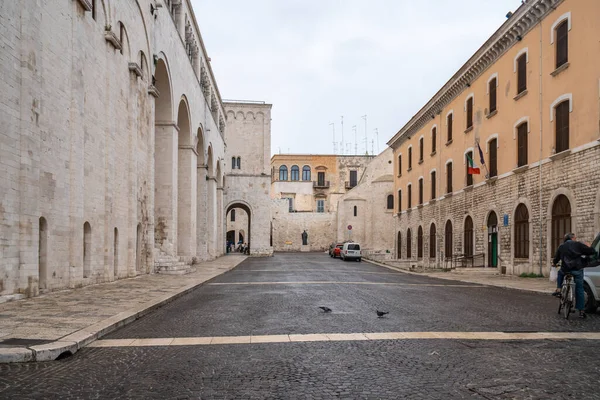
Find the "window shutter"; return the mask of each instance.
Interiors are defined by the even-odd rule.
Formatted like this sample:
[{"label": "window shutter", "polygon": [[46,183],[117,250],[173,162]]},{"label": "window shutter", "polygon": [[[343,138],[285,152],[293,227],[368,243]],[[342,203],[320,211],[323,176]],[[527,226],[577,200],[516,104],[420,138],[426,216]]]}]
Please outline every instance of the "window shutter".
[{"label": "window shutter", "polygon": [[528,124],[524,123],[519,126],[517,134],[518,134],[518,167],[520,167],[528,164],[528,133],[527,135],[528,128]]},{"label": "window shutter", "polygon": [[431,198],[432,200],[436,198],[436,173],[434,170],[431,174]]},{"label": "window shutter", "polygon": [[399,189],[398,194],[398,212],[401,212],[402,210],[402,193]]},{"label": "window shutter", "polygon": [[402,175],[402,157],[400,154],[398,157],[398,172],[399,170],[398,174],[401,175]]},{"label": "window shutter", "polygon": [[437,128],[434,127],[432,130],[432,153],[435,153],[436,151],[436,145],[437,137],[436,139],[437,133]]},{"label": "window shutter", "polygon": [[422,137],[419,142],[419,152],[420,158],[419,156],[419,161],[422,162],[424,157],[423,152],[424,154],[424,140]]},{"label": "window shutter", "polygon": [[453,191],[452,184],[452,163],[450,163],[446,165],[447,186],[447,193],[451,193]]},{"label": "window shutter", "polygon": [[453,129],[453,114],[449,114],[447,118],[447,136],[448,136],[447,140],[449,143],[452,139]]},{"label": "window shutter", "polygon": [[565,101],[556,106],[556,128],[555,126],[556,134],[556,153],[558,153],[569,149],[569,101]]},{"label": "window shutter", "polygon": [[422,205],[423,203],[423,179],[420,179],[419,182],[419,205]]},{"label": "window shutter", "polygon": [[497,162],[497,139],[493,139],[489,144],[490,163],[489,170],[490,177],[494,177],[498,175]]},{"label": "window shutter", "polygon": [[411,185],[408,185],[408,192],[407,207],[408,209],[412,208],[412,203],[411,205],[412,198],[411,200],[412,194],[412,189]]},{"label": "window shutter", "polygon": [[412,148],[411,146],[408,150],[408,170],[411,170],[412,168]]},{"label": "window shutter", "polygon": [[526,72],[527,74],[526,65],[527,54],[525,53],[519,57],[517,61],[518,65],[518,94],[521,93],[527,89],[527,79]]},{"label": "window shutter", "polygon": [[467,100],[467,125],[466,127],[467,129],[472,127],[473,125],[473,97],[472,97]]},{"label": "window shutter", "polygon": [[497,97],[496,95],[497,79],[495,78],[490,81],[489,86],[489,113],[496,111],[497,105]]},{"label": "window shutter", "polygon": [[556,42],[556,69],[568,62],[568,20],[564,20],[556,29],[556,35],[557,39]]}]

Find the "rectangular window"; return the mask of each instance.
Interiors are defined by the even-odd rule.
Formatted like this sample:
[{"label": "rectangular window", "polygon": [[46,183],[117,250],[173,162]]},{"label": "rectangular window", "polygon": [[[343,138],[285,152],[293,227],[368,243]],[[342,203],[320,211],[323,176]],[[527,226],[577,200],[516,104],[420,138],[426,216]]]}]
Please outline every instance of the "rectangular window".
[{"label": "rectangular window", "polygon": [[420,138],[419,143],[419,163],[423,162],[424,154],[423,156],[424,150],[424,138]]},{"label": "rectangular window", "polygon": [[496,89],[497,85],[497,79],[495,78],[489,82],[489,114],[497,110],[497,93]]},{"label": "rectangular window", "polygon": [[518,167],[520,167],[528,164],[528,123],[523,123],[517,128],[518,154]]},{"label": "rectangular window", "polygon": [[398,175],[402,176],[402,157],[400,154],[398,157]]},{"label": "rectangular window", "polygon": [[446,166],[447,187],[446,193],[451,193],[453,192],[452,181],[452,176],[453,172],[452,163],[448,163]]},{"label": "rectangular window", "polygon": [[470,97],[467,101],[466,108],[467,113],[466,128],[467,129],[471,128],[473,125],[473,97]]},{"label": "rectangular window", "polygon": [[409,147],[408,150],[408,170],[409,172],[412,168],[412,147]]},{"label": "rectangular window", "polygon": [[293,204],[293,198],[288,198],[289,212],[293,212],[294,211]]},{"label": "rectangular window", "polygon": [[431,148],[432,148],[431,152],[432,154],[436,153],[436,149],[437,133],[437,129],[435,126],[432,130],[432,144]]},{"label": "rectangular window", "polygon": [[350,173],[350,185],[351,187],[355,187],[357,184],[357,171],[355,170],[351,170]]},{"label": "rectangular window", "polygon": [[325,201],[321,199],[319,200],[317,200],[317,212],[320,213],[324,213],[325,203]]},{"label": "rectangular window", "polygon": [[448,142],[452,141],[453,127],[453,115],[451,112],[447,117],[447,142]]},{"label": "rectangular window", "polygon": [[466,153],[465,157],[466,171],[466,186],[472,186],[473,184],[473,175],[472,175],[468,173],[468,169],[470,165],[469,158],[473,159],[473,154],[470,150],[470,152]]},{"label": "rectangular window", "polygon": [[489,142],[489,173],[490,177],[494,177],[498,175],[497,162],[497,139],[494,139]]},{"label": "rectangular window", "polygon": [[325,185],[325,172],[318,172],[318,181],[317,183],[319,187],[324,187]]},{"label": "rectangular window", "polygon": [[412,207],[412,186],[410,185],[408,185],[408,189],[407,198],[408,196],[407,203],[407,209],[413,208]]},{"label": "rectangular window", "polygon": [[419,196],[418,194],[419,205],[422,205],[423,203],[423,190],[424,192],[423,183],[423,179],[419,179]]},{"label": "rectangular window", "polygon": [[526,65],[527,57],[527,53],[523,53],[517,60],[517,95],[527,90],[527,70]]},{"label": "rectangular window", "polygon": [[432,200],[436,198],[436,171],[432,171],[431,174],[431,198]]},{"label": "rectangular window", "polygon": [[556,69],[568,62],[568,20],[564,20],[556,29],[556,35],[557,39],[556,42]]},{"label": "rectangular window", "polygon": [[569,149],[569,113],[570,105],[569,101],[564,101],[555,107],[556,117],[555,129],[556,131],[556,147],[555,151],[558,153]]}]

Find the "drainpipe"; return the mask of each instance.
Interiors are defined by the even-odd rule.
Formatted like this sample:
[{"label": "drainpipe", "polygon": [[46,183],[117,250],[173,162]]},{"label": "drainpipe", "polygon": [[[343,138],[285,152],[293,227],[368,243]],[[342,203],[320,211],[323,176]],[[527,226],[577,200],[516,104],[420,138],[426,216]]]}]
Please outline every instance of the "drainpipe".
[{"label": "drainpipe", "polygon": [[539,64],[539,133],[540,137],[539,170],[539,238],[540,242],[539,243],[539,274],[542,275],[543,265],[543,221],[542,198],[542,171],[543,149],[543,100],[542,96],[543,68],[542,61],[543,63],[543,34],[542,19],[539,23],[540,36],[539,41],[540,45]]}]

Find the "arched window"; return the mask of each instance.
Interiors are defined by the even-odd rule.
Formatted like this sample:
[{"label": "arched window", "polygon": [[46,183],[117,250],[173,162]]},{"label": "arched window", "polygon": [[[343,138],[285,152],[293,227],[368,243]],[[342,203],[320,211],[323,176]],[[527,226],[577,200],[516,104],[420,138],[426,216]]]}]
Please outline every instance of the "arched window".
[{"label": "arched window", "polygon": [[568,24],[570,20],[566,19],[556,27],[555,32],[556,30],[556,68],[560,67],[568,62],[568,32],[569,28]]},{"label": "arched window", "polygon": [[514,223],[514,244],[515,258],[529,258],[529,216],[527,207],[521,203],[518,206],[515,212]]},{"label": "arched window", "polygon": [[311,179],[311,169],[308,165],[304,165],[302,171],[302,180],[305,181],[310,181]]},{"label": "arched window", "polygon": [[389,210],[393,210],[394,206],[394,198],[392,194],[391,194],[387,196],[387,209]]},{"label": "arched window", "polygon": [[294,181],[299,181],[299,167],[296,165],[295,165],[291,167],[291,180]]},{"label": "arched window", "polygon": [[517,127],[517,141],[518,153],[517,166],[519,167],[524,166],[528,164],[528,124],[529,123],[525,122]]},{"label": "arched window", "polygon": [[357,206],[354,206],[353,209],[353,213],[355,218],[357,215]]},{"label": "arched window", "polygon": [[568,198],[564,195],[560,195],[554,200],[552,211],[552,246],[553,252],[562,243],[565,234],[571,232],[571,207]]},{"label": "arched window", "polygon": [[401,259],[402,257],[402,239],[401,232],[398,232],[397,235],[397,259]]},{"label": "arched window", "polygon": [[231,222],[235,222],[236,218],[235,209],[232,209],[230,213],[231,215]]},{"label": "arched window", "polygon": [[452,258],[453,254],[453,230],[452,223],[449,219],[446,223],[445,227],[444,238],[445,245],[444,246],[445,255],[446,259]]},{"label": "arched window", "polygon": [[412,255],[412,244],[411,231],[409,228],[407,231],[406,245],[407,244],[406,254],[408,259],[411,259]]},{"label": "arched window", "polygon": [[237,157],[237,169],[241,169],[241,158],[239,157]]},{"label": "arched window", "polygon": [[232,157],[231,168],[233,169],[231,170],[236,169],[237,161],[236,163],[236,158],[234,157]]},{"label": "arched window", "polygon": [[432,140],[431,153],[432,155],[436,153],[437,134],[437,127],[433,127],[431,133]]},{"label": "arched window", "polygon": [[434,223],[432,223],[430,227],[429,244],[429,257],[433,259],[436,257],[436,227]]},{"label": "arched window", "polygon": [[517,64],[517,94],[520,94],[527,90],[527,66],[526,68],[527,60],[527,54],[526,52],[519,56],[516,62]]},{"label": "arched window", "polygon": [[418,230],[417,241],[418,248],[417,255],[418,259],[424,258],[423,257],[423,231],[422,226],[419,226]]},{"label": "arched window", "polygon": [[488,115],[497,110],[497,78],[493,78],[488,82],[489,102],[489,110]]},{"label": "arched window", "polygon": [[287,181],[288,179],[288,171],[287,166],[283,165],[279,167],[279,180],[282,181]]},{"label": "arched window", "polygon": [[463,245],[464,251],[464,255],[468,257],[473,256],[473,222],[472,217],[468,216],[465,220],[464,227],[464,241]]},{"label": "arched window", "polygon": [[400,189],[398,192],[398,212],[399,214],[402,210],[402,192]]}]

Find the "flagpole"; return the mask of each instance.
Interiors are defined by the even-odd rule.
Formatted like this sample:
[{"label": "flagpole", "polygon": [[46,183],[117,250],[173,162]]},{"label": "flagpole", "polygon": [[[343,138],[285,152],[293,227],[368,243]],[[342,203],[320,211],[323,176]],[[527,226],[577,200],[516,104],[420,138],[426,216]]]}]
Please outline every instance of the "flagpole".
[{"label": "flagpole", "polygon": [[[483,161],[485,161],[481,156],[480,158],[481,164],[485,167],[486,171],[486,175],[485,176],[487,180],[490,176],[489,175],[489,171],[487,167],[487,164]],[[476,140],[476,144],[478,147],[478,151],[481,151],[480,145],[479,144],[479,140]],[[480,155],[482,154],[481,152]]]}]

